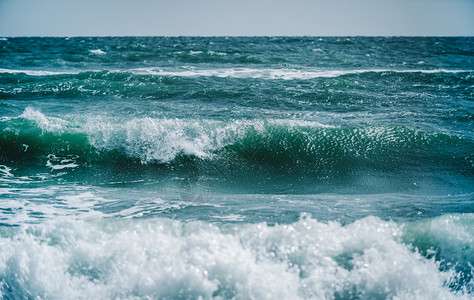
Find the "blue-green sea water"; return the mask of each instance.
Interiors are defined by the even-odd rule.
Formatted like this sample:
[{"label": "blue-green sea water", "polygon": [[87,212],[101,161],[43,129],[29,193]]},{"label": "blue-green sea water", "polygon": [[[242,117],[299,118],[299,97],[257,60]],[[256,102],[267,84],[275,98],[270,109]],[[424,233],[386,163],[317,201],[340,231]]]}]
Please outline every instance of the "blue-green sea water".
[{"label": "blue-green sea water", "polygon": [[0,38],[0,292],[3,299],[472,299],[474,292],[474,38],[468,37],[449,38],[279,37],[118,37],[76,38]]}]

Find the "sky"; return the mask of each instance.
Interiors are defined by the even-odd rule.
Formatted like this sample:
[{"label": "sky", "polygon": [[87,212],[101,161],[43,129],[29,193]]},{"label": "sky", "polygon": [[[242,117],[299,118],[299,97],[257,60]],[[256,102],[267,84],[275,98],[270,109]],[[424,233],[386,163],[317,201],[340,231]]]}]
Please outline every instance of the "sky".
[{"label": "sky", "polygon": [[0,0],[0,36],[184,36],[302,36],[348,36],[353,35],[376,36],[474,36],[474,0],[232,0],[42,0]]}]

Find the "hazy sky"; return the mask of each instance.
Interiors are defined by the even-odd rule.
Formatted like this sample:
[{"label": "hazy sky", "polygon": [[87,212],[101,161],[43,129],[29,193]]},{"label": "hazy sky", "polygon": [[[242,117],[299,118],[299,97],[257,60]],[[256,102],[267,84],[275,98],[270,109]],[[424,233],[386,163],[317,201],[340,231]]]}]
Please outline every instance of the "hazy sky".
[{"label": "hazy sky", "polygon": [[68,36],[139,35],[198,35],[202,36],[217,35],[317,35],[465,35],[474,36],[474,0],[272,0],[105,0],[0,0],[0,36]]}]

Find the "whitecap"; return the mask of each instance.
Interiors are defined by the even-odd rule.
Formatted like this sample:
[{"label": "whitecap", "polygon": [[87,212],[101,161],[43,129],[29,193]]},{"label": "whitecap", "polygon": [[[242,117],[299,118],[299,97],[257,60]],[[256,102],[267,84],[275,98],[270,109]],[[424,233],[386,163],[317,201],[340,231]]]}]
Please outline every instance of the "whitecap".
[{"label": "whitecap", "polygon": [[[42,131],[58,135],[66,133],[71,134],[85,134],[90,145],[99,150],[117,150],[124,151],[129,157],[138,158],[143,164],[152,162],[167,163],[172,161],[181,154],[203,158],[210,158],[219,150],[243,138],[250,132],[258,132],[263,133],[271,126],[297,129],[304,126],[304,130],[311,128],[338,128],[334,126],[315,121],[290,119],[271,119],[259,118],[246,120],[238,119],[227,121],[204,119],[150,118],[152,117],[124,119],[107,118],[92,116],[85,118],[74,118],[66,120],[61,118],[46,115],[34,108],[28,106],[19,117],[32,121]],[[46,166],[54,170],[60,170],[79,167],[75,157],[57,157],[49,154]],[[26,143],[23,150],[28,150]]]},{"label": "whitecap", "polygon": [[245,220],[245,216],[238,214],[228,214],[230,215],[216,216],[212,216],[215,218],[223,221],[240,222]]},{"label": "whitecap", "polygon": [[195,51],[191,50],[190,49],[189,54],[193,55],[198,54],[203,54],[203,51],[199,51],[201,50]]},{"label": "whitecap", "polygon": [[90,53],[98,55],[102,55],[106,54],[106,52],[100,49],[95,49],[97,50],[89,50]]},{"label": "whitecap", "polygon": [[178,70],[154,68],[142,68],[138,69],[131,69],[130,72],[137,74],[145,74],[162,76],[185,77],[210,77],[233,78],[251,78],[277,80],[296,80],[294,79],[304,80],[318,78],[333,78],[348,75],[353,75],[369,73],[424,73],[428,74],[445,73],[466,73],[473,72],[474,70],[426,69],[364,69],[342,70],[324,70],[302,69],[263,69],[241,68],[207,69],[194,69]]},{"label": "whitecap", "polygon": [[319,78],[333,78],[348,75],[353,75],[369,73],[423,73],[427,74],[448,73],[454,74],[459,73],[472,73],[474,70],[464,69],[402,69],[363,69],[341,70],[294,69],[274,69],[230,68],[208,69],[183,68],[178,70],[174,69],[164,69],[153,67],[146,68],[126,69],[96,70],[69,70],[65,71],[39,70],[21,70],[0,68],[0,73],[21,73],[32,76],[74,75],[86,72],[100,72],[107,71],[113,73],[130,73],[140,75],[173,76],[171,77],[209,77],[232,78],[248,78],[278,80],[305,80]]},{"label": "whitecap", "polygon": [[63,71],[56,71],[36,70],[22,70],[8,69],[4,69],[0,68],[0,73],[5,73],[14,74],[21,73],[32,76],[47,76],[54,75],[73,74],[77,74],[81,72],[67,71],[69,72]]},{"label": "whitecap", "polygon": [[38,110],[28,106],[20,116],[20,117],[35,122],[40,129],[44,131],[53,133],[60,134],[64,132],[68,124],[68,122],[62,119],[53,117],[47,117],[42,113]]},{"label": "whitecap", "polygon": [[21,73],[32,76],[44,76],[61,75],[74,74],[78,74],[82,71],[75,70],[63,71],[59,71],[39,70],[28,70],[8,69],[0,68],[0,73],[7,73],[12,74]]},{"label": "whitecap", "polygon": [[209,55],[224,56],[228,55],[226,54],[228,53],[222,52],[217,52],[210,50],[207,52]]},{"label": "whitecap", "polygon": [[264,223],[215,225],[204,222],[183,222],[167,219],[100,219],[96,221],[59,220],[4,230],[10,233],[0,236],[0,274],[3,286],[14,286],[15,290],[3,289],[3,296],[7,298],[17,296],[57,299],[100,298],[106,299],[125,298],[248,299],[327,299],[360,297],[374,299],[471,299],[470,295],[452,292],[446,285],[455,274],[451,271],[441,271],[435,261],[424,257],[400,241],[402,230],[400,225],[373,217],[365,218],[344,226],[337,222],[323,223],[306,216],[294,223],[270,226]]}]

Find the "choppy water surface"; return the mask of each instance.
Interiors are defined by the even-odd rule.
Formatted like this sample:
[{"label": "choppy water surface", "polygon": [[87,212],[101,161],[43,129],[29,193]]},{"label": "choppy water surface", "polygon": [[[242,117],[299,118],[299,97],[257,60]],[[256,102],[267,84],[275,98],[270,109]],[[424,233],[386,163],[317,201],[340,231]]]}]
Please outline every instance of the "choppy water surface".
[{"label": "choppy water surface", "polygon": [[474,47],[473,38],[299,38],[291,37],[239,38],[169,38],[125,37],[121,38],[2,38],[0,44],[0,290],[4,299],[31,298],[62,299],[95,298],[240,299],[470,299],[474,291],[474,142],[473,125]]}]

